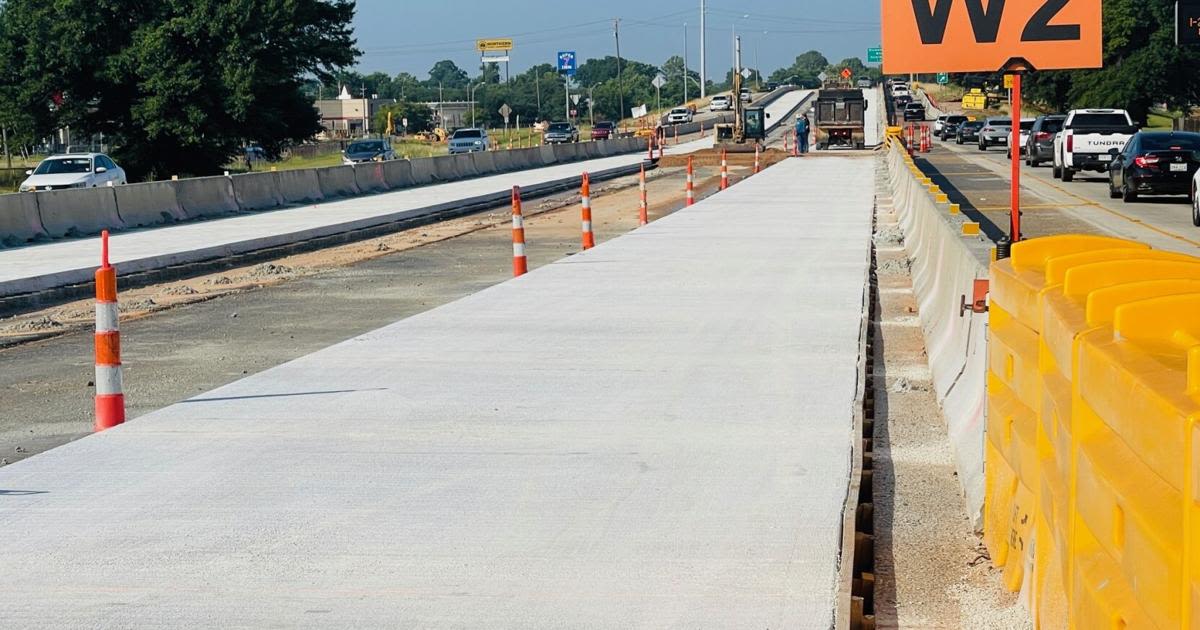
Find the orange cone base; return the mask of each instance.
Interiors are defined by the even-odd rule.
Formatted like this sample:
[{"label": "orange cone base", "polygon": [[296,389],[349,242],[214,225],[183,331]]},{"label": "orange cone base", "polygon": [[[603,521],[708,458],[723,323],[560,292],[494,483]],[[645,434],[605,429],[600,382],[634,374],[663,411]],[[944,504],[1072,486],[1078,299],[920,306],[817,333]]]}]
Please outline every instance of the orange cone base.
[{"label": "orange cone base", "polygon": [[95,431],[101,431],[125,423],[125,403],[123,393],[114,395],[99,395],[95,397]]}]

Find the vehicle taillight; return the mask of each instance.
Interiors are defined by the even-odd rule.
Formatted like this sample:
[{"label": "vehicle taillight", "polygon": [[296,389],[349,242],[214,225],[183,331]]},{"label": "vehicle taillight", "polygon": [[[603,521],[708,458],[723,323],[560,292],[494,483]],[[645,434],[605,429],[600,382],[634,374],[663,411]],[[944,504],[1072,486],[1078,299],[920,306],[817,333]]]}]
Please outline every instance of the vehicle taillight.
[{"label": "vehicle taillight", "polygon": [[1073,136],[1068,135],[1066,139],[1066,152],[1073,152]]},{"label": "vehicle taillight", "polygon": [[1052,135],[1047,132],[1038,132],[1036,135],[1036,140],[1040,141],[1049,140]]},{"label": "vehicle taillight", "polygon": [[995,131],[990,126],[986,126],[981,130],[984,132],[990,132]]},{"label": "vehicle taillight", "polygon": [[1139,167],[1145,168],[1149,166],[1157,165],[1160,160],[1158,156],[1150,155],[1140,156],[1135,158],[1134,162]]}]

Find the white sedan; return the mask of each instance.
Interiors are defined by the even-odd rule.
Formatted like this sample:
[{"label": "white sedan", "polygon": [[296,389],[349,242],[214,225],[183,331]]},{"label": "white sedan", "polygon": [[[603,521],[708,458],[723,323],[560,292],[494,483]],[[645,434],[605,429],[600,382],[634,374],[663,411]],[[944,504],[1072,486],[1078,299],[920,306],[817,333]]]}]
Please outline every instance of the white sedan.
[{"label": "white sedan", "polygon": [[52,156],[44,160],[34,169],[25,172],[27,176],[18,189],[22,192],[44,191],[107,186],[127,183],[126,173],[106,155],[95,153],[73,154]]}]

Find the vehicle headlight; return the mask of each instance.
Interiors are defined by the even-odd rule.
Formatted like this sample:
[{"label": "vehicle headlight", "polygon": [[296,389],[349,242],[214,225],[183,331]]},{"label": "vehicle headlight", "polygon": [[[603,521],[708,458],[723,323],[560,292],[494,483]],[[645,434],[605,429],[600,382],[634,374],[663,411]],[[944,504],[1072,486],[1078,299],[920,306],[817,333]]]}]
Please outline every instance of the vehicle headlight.
[{"label": "vehicle headlight", "polygon": [[19,192],[30,192],[36,190],[34,186],[23,184],[19,186]]},{"label": "vehicle headlight", "polygon": [[482,145],[482,141],[481,140],[477,140],[473,142],[475,143],[473,144],[478,145]]}]

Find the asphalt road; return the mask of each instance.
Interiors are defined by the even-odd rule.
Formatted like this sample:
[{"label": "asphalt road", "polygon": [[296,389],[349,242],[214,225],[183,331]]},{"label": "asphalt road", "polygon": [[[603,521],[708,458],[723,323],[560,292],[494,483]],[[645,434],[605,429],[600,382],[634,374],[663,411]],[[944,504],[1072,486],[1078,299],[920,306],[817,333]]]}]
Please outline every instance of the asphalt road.
[{"label": "asphalt road", "polygon": [[[1142,241],[1156,248],[1195,254],[1200,246],[1200,229],[1192,225],[1190,205],[1186,197],[1143,197],[1133,204],[1109,198],[1106,174],[1081,172],[1070,184],[1054,179],[1049,165],[1032,168],[1021,163],[1022,234],[1027,237],[1067,233],[1103,234]],[[984,234],[994,241],[1009,232],[1011,164],[1004,148],[992,148],[985,152],[970,144],[959,145],[934,139],[931,152],[918,154],[917,162],[924,172],[949,195],[951,202],[960,204],[965,215],[980,223]]]}]

